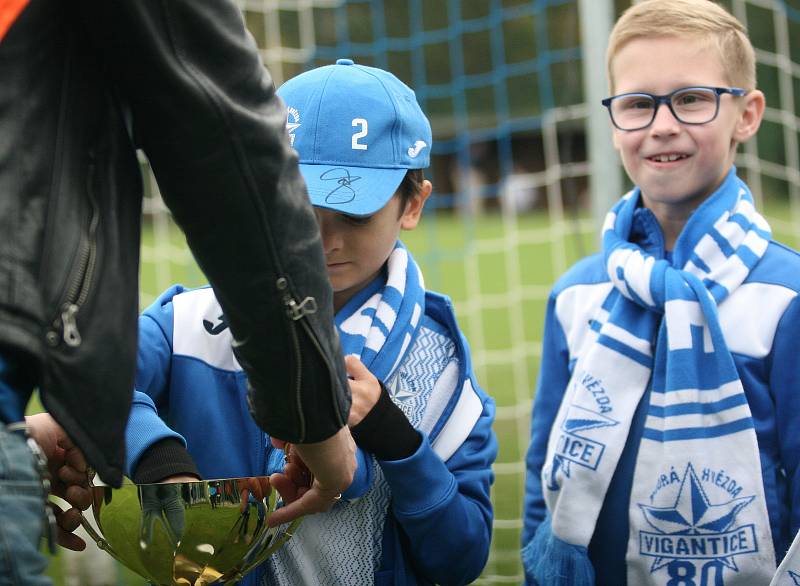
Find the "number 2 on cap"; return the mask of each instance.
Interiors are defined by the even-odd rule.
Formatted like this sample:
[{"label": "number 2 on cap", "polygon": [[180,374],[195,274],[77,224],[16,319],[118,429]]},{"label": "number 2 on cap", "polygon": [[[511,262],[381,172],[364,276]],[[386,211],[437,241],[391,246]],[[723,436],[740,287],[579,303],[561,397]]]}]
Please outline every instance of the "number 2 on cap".
[{"label": "number 2 on cap", "polygon": [[351,126],[356,127],[360,127],[360,130],[353,135],[351,144],[353,150],[367,150],[368,145],[359,143],[358,140],[368,134],[368,123],[366,119],[361,118],[357,118],[352,120]]}]

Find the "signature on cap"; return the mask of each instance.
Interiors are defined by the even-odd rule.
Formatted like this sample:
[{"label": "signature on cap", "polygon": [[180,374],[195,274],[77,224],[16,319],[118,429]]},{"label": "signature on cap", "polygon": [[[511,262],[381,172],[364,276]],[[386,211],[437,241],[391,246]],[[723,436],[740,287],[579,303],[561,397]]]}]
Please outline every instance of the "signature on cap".
[{"label": "signature on cap", "polygon": [[327,170],[320,175],[319,179],[325,181],[336,181],[339,185],[328,193],[324,202],[331,204],[343,204],[351,202],[355,199],[356,191],[351,187],[352,183],[362,178],[359,176],[351,176],[348,170],[344,168],[335,168]]}]

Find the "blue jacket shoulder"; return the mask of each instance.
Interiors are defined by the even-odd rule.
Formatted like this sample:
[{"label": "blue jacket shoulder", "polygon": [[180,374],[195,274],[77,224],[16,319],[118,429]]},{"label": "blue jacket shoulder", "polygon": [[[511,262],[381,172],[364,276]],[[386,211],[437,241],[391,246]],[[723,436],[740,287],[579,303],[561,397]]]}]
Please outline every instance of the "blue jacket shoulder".
[{"label": "blue jacket shoulder", "polygon": [[[456,350],[459,361],[462,381],[467,376],[471,376],[472,370],[471,354],[468,343],[458,325],[452,300],[446,295],[436,292],[426,290],[426,306],[425,313],[427,317],[433,319],[447,334],[456,345]],[[477,381],[473,380],[474,387],[478,389]]]},{"label": "blue jacket shoulder", "polygon": [[781,243],[774,241],[770,241],[765,254],[747,278],[747,282],[758,282],[783,286],[795,291],[800,291],[800,253]]},{"label": "blue jacket shoulder", "polygon": [[571,267],[558,279],[553,287],[552,292],[553,296],[556,296],[564,290],[576,285],[593,284],[607,282],[609,278],[603,261],[603,257],[601,253],[595,253],[595,254],[585,257],[578,261]]},{"label": "blue jacket shoulder", "polygon": [[172,302],[177,295],[190,293],[194,291],[201,291],[210,287],[207,285],[196,288],[187,288],[180,284],[174,284],[168,288],[157,297],[143,312],[143,314],[151,314],[160,311],[163,307]]}]

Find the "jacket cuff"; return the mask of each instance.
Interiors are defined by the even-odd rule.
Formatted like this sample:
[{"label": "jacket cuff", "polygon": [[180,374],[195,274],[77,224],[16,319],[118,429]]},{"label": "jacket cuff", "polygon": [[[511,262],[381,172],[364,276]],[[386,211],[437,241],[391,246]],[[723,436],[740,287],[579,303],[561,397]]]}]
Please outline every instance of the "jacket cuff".
[{"label": "jacket cuff", "polygon": [[356,449],[356,455],[357,467],[353,481],[349,487],[342,493],[343,500],[354,500],[363,497],[372,485],[373,473],[372,458],[362,449]]},{"label": "jacket cuff", "polygon": [[426,434],[421,434],[422,440],[418,450],[408,458],[395,461],[378,461],[384,476],[392,491],[392,507],[396,514],[407,517],[430,514],[431,510],[440,506],[458,490],[456,479],[438,455],[434,452]]},{"label": "jacket cuff", "polygon": [[421,442],[421,436],[408,420],[403,412],[391,399],[384,383],[380,381],[381,391],[378,401],[362,420],[355,426],[351,428],[351,433],[356,444],[363,449],[373,454],[378,460],[393,461],[407,458],[416,452]]},{"label": "jacket cuff", "polygon": [[174,438],[165,438],[152,445],[143,455],[131,475],[131,479],[138,484],[154,483],[174,475],[193,475],[200,479],[200,475],[190,455],[181,442]]}]

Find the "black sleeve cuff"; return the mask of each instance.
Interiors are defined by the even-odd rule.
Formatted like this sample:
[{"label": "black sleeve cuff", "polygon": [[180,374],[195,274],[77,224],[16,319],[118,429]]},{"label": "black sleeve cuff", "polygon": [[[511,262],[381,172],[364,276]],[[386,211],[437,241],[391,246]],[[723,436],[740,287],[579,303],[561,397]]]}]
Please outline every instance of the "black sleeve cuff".
[{"label": "black sleeve cuff", "polygon": [[189,453],[180,441],[173,436],[159,441],[154,444],[143,454],[131,476],[132,481],[138,484],[154,483],[174,475],[193,475],[200,479],[201,477]]},{"label": "black sleeve cuff", "polygon": [[377,402],[364,418],[355,426],[351,428],[351,433],[357,445],[366,451],[371,453],[379,460],[393,461],[407,458],[415,453],[422,441],[422,437],[408,420],[402,411],[391,399],[385,386],[381,380],[381,393]]}]

